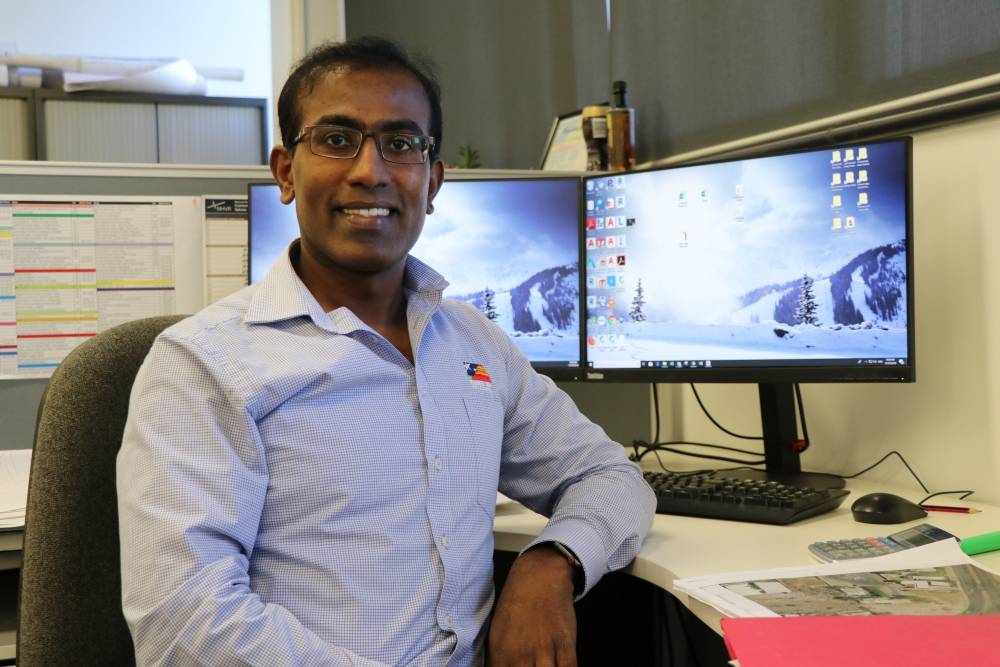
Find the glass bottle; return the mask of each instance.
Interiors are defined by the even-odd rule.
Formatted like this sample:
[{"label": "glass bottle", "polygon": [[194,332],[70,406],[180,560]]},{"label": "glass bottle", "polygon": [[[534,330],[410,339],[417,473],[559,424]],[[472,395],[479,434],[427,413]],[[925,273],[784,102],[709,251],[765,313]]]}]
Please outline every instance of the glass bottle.
[{"label": "glass bottle", "polygon": [[612,83],[612,94],[613,106],[607,111],[608,151],[608,171],[625,171],[633,169],[636,163],[635,148],[635,110],[627,106],[626,82],[619,80]]}]

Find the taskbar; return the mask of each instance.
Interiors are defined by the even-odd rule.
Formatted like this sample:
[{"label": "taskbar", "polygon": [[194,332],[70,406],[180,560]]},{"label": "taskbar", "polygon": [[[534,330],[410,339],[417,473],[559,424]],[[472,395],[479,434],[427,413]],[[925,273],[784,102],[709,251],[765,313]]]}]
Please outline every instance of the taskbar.
[{"label": "taskbar", "polygon": [[[602,365],[608,369],[616,368],[667,369],[718,369],[759,368],[765,366],[770,368],[791,367],[873,367],[894,367],[907,366],[908,360],[904,357],[879,357],[873,358],[797,359],[720,360],[640,360],[637,366],[635,363]],[[592,361],[587,363],[589,368],[595,368]]]}]

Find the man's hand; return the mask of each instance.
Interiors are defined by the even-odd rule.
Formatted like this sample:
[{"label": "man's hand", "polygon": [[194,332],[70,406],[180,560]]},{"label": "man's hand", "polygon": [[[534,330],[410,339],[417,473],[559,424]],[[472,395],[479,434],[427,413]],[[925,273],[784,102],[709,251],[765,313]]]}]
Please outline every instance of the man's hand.
[{"label": "man's hand", "polygon": [[576,619],[573,604],[573,571],[566,558],[549,545],[541,544],[518,557],[513,564],[497,603],[488,638],[488,663],[490,667],[576,667]]}]

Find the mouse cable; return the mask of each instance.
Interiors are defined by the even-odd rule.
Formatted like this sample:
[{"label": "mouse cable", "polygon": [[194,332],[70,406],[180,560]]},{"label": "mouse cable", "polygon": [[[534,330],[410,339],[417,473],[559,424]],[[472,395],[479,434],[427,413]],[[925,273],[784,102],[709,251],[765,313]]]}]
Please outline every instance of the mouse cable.
[{"label": "mouse cable", "polygon": [[722,426],[710,413],[704,404],[696,388],[695,383],[689,383],[696,399],[703,412],[707,417],[718,429],[731,436],[739,439],[756,440],[763,440],[763,436],[750,436],[738,434]]},{"label": "mouse cable", "polygon": [[852,475],[847,475],[841,476],[845,479],[851,479],[856,478],[880,465],[892,455],[897,456],[927,495],[916,504],[920,505],[925,503],[930,499],[942,495],[961,494],[958,499],[962,500],[973,494],[975,490],[962,490],[942,491],[931,493],[903,456],[897,450],[892,450],[875,463]]}]

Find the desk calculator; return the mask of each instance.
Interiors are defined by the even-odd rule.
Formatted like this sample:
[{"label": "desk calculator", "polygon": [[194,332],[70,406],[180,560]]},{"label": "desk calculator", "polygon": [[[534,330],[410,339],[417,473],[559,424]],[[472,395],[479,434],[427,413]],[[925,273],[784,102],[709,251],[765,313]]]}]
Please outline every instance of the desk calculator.
[{"label": "desk calculator", "polygon": [[824,541],[813,543],[808,548],[812,555],[821,561],[830,562],[883,555],[945,539],[960,539],[950,533],[929,524],[921,524],[884,537],[871,537],[852,539]]}]

